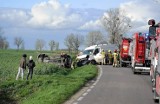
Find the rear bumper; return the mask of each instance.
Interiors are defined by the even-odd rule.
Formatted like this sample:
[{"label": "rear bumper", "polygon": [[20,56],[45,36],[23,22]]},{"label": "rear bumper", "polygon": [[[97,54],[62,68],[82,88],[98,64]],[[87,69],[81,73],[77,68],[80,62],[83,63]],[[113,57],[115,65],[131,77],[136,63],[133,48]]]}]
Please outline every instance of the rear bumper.
[{"label": "rear bumper", "polygon": [[135,67],[135,72],[148,72],[149,74],[150,71],[150,67]]},{"label": "rear bumper", "polygon": [[131,61],[127,61],[121,60],[121,62],[131,64]]}]

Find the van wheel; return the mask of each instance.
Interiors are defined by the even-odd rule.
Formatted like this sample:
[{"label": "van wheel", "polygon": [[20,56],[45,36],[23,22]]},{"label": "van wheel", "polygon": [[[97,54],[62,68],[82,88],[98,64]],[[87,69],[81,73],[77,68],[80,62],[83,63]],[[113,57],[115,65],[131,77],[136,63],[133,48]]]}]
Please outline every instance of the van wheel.
[{"label": "van wheel", "polygon": [[96,61],[95,60],[91,60],[91,62],[89,62],[93,65],[96,65]]}]

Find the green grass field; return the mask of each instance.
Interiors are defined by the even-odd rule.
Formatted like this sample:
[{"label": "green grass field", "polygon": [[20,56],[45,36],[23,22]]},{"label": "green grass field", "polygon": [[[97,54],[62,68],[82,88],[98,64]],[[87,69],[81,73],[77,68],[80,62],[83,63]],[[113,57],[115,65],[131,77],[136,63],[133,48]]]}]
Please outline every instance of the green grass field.
[{"label": "green grass field", "polygon": [[[1,64],[0,69],[0,102],[8,104],[17,104],[15,103],[24,104],[61,104],[69,98],[83,86],[89,80],[93,78],[97,75],[97,67],[92,65],[88,65],[74,69],[74,70],[62,68],[60,68],[52,64],[42,63],[37,63],[36,61],[36,66],[34,72],[33,79],[28,81],[26,80],[20,80],[16,81],[15,78],[18,70],[19,62],[20,59],[23,53],[27,53],[27,56],[31,55],[33,56],[35,61],[38,54],[40,54],[35,51],[26,51],[6,50],[0,50],[0,60]],[[51,55],[58,54],[56,53],[50,52],[47,54]],[[25,72],[24,78],[26,78],[27,70]]]}]

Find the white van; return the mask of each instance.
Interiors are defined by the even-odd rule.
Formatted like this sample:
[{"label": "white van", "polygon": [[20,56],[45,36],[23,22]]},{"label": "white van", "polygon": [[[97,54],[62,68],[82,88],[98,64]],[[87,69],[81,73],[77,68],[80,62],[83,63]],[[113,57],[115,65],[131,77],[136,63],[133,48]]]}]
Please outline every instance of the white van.
[{"label": "white van", "polygon": [[86,49],[82,52],[83,53],[78,56],[77,57],[78,60],[81,60],[87,57],[87,55],[92,55],[94,50],[95,50],[95,49],[97,45],[92,45],[94,46],[90,46],[86,48],[84,48]]},{"label": "white van", "polygon": [[92,61],[94,60],[96,63],[101,63],[103,59],[103,57],[101,53],[103,49],[107,54],[108,49],[109,51],[110,49],[113,53],[115,49],[119,49],[118,48],[115,44],[108,44],[110,45],[106,44],[101,44],[103,45],[97,45],[97,46],[94,50],[92,55],[90,55],[89,60],[93,60]]}]

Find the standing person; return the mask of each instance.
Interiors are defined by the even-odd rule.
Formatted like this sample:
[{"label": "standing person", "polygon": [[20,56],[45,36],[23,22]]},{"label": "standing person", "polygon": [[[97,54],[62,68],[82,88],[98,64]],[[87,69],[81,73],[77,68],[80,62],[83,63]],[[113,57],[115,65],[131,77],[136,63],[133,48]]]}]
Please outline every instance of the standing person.
[{"label": "standing person", "polygon": [[107,52],[105,56],[105,63],[108,64],[109,64],[109,62],[108,51]]},{"label": "standing person", "polygon": [[108,50],[109,63],[109,65],[112,65],[112,54],[111,50]]},{"label": "standing person", "polygon": [[71,56],[67,54],[64,54],[64,58],[63,63],[64,61],[64,67],[66,68],[70,68],[71,67],[72,59],[71,61]]},{"label": "standing person", "polygon": [[102,55],[102,65],[106,64],[105,63],[105,54],[106,54],[104,50],[103,48],[101,53]]},{"label": "standing person", "polygon": [[20,64],[18,70],[17,77],[16,75],[16,79],[17,81],[21,72],[22,81],[23,79],[24,73],[24,69],[26,69],[26,59],[27,55],[25,54],[23,54],[21,60],[20,59]]},{"label": "standing person", "polygon": [[33,71],[33,70],[35,66],[35,62],[33,60],[32,56],[29,57],[29,62],[27,64],[29,71],[27,77],[27,81],[30,74],[30,79],[32,79]]},{"label": "standing person", "polygon": [[117,56],[117,50],[115,50],[113,54],[113,67],[117,67],[117,58],[118,54]]}]

